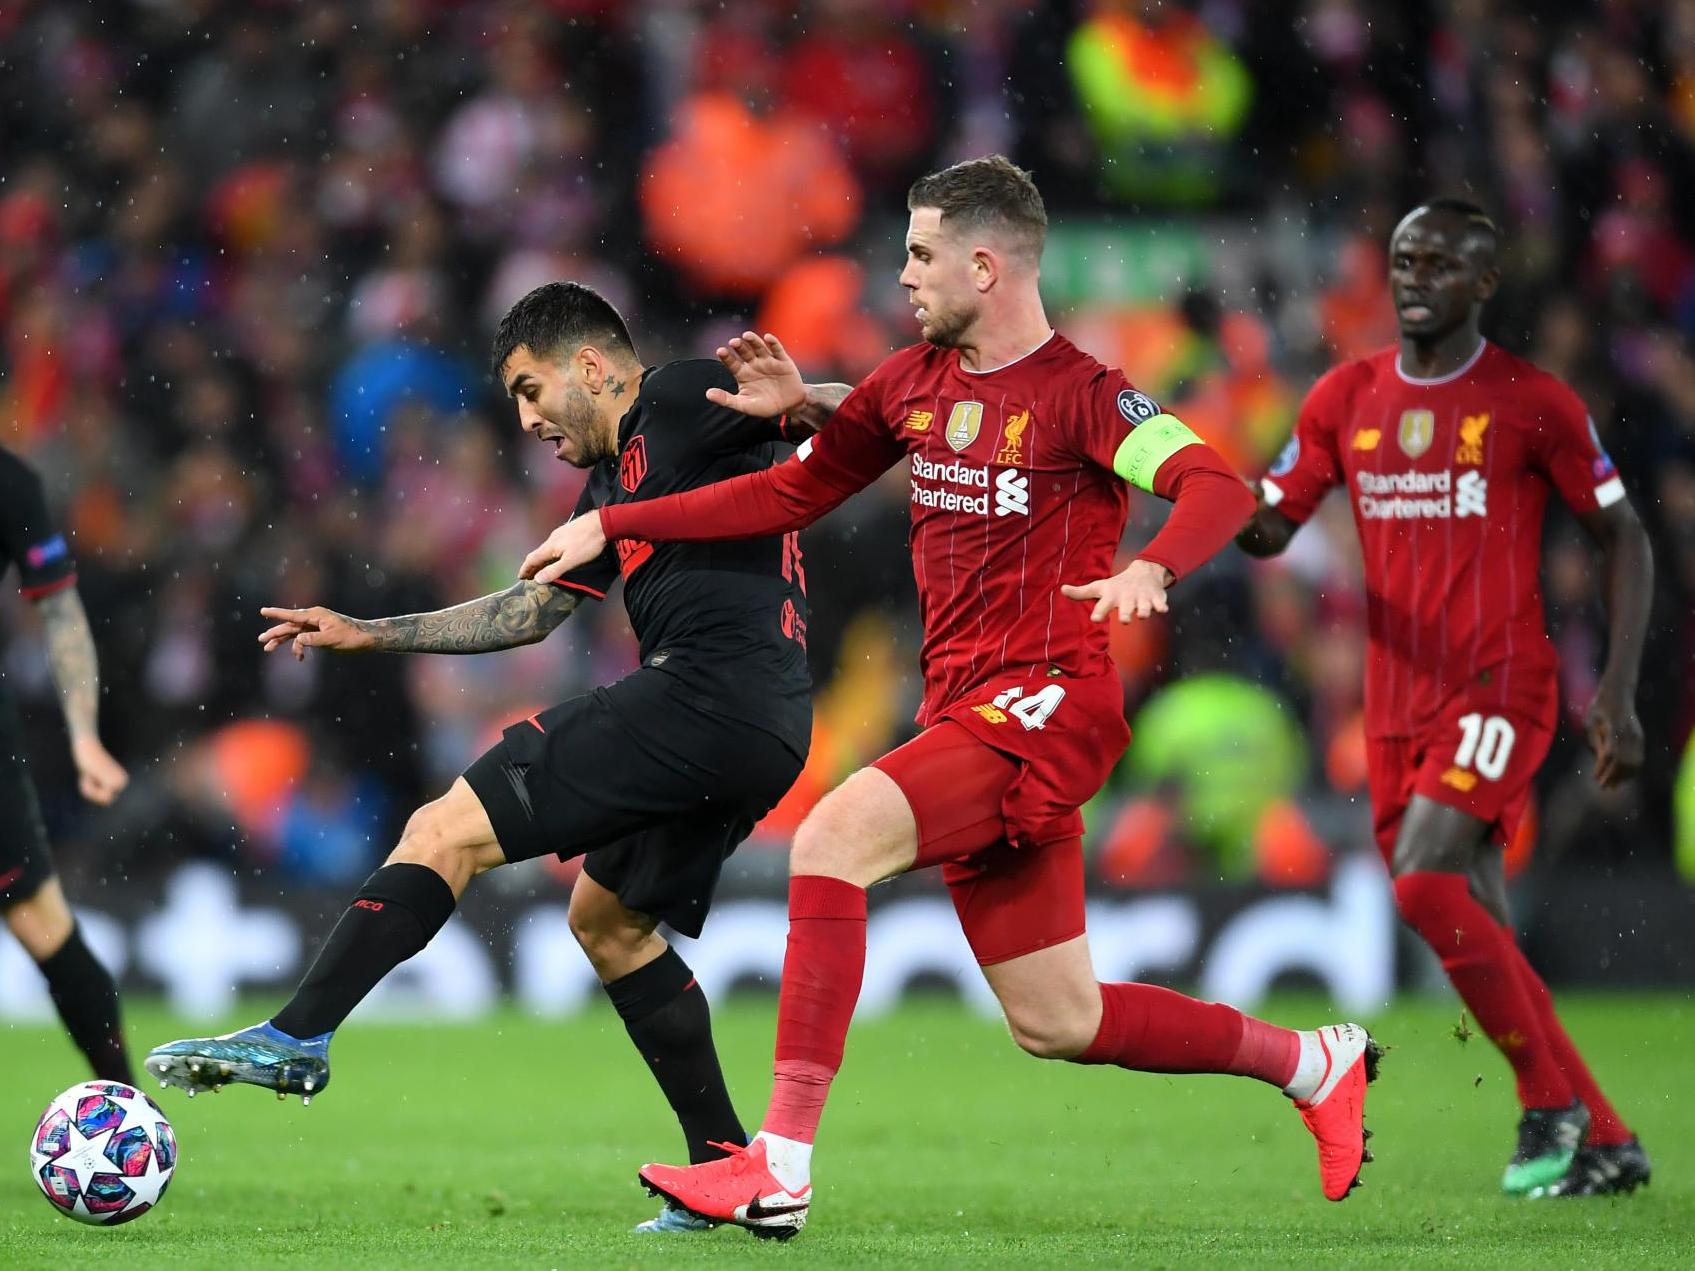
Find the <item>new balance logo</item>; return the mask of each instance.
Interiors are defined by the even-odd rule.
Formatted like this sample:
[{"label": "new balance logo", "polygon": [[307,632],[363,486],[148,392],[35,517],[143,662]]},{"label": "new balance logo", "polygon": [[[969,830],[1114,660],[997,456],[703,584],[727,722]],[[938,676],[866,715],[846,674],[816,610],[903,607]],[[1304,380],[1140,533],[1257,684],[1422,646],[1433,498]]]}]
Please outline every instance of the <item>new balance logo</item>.
[{"label": "new balance logo", "polygon": [[904,421],[904,426],[908,429],[915,432],[924,432],[929,430],[934,418],[933,412],[917,409],[913,409]]},{"label": "new balance logo", "polygon": [[997,517],[1013,515],[1029,516],[1028,477],[1011,468],[1000,471],[995,480],[995,512]]},{"label": "new balance logo", "polygon": [[1454,513],[1455,517],[1478,516],[1487,516],[1487,481],[1476,471],[1467,471],[1458,478],[1454,485]]}]

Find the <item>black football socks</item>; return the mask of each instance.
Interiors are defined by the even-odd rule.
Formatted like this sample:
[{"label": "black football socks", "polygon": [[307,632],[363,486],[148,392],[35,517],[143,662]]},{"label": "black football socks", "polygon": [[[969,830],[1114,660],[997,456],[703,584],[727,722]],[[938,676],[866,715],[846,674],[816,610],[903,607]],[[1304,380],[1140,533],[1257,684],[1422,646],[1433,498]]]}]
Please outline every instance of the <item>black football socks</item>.
[{"label": "black football socks", "polygon": [[686,1139],[691,1165],[723,1156],[710,1142],[747,1143],[747,1138],[727,1092],[712,1037],[709,1004],[689,968],[673,948],[628,975],[603,986],[676,1115]]},{"label": "black football socks", "polygon": [[38,964],[60,1016],[75,1045],[82,1051],[97,1078],[135,1085],[123,1039],[118,994],[113,975],[97,960],[82,938],[81,929],[75,926],[61,948]]},{"label": "black football socks", "polygon": [[451,916],[457,901],[447,881],[426,865],[404,862],[384,865],[372,874],[337,924],[290,1001],[271,1021],[278,1030],[303,1041],[333,1031],[390,971],[423,949]]}]

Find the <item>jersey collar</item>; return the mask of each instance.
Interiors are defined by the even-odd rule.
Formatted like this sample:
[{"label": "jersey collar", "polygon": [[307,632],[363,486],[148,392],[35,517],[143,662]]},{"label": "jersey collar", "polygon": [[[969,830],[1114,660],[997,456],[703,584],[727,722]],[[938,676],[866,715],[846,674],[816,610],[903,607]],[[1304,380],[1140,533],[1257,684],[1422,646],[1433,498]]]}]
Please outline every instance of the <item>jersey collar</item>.
[{"label": "jersey collar", "polygon": [[644,367],[636,383],[636,392],[629,407],[619,421],[616,435],[617,447],[620,452],[632,437],[639,417],[637,408],[640,402],[642,386],[656,368],[652,366]]},{"label": "jersey collar", "polygon": [[1024,354],[1018,356],[996,367],[974,370],[964,367],[961,359],[956,357],[956,367],[963,374],[979,376],[993,374],[1010,367],[1034,355],[1050,344],[1057,334],[1057,330],[1051,327],[1046,337],[1039,343]]},{"label": "jersey collar", "polygon": [[1402,366],[1401,355],[1397,350],[1394,362],[1396,374],[1406,384],[1421,387],[1437,386],[1451,382],[1464,376],[1475,366],[1488,346],[1488,340],[1480,337],[1480,342],[1473,354],[1459,367],[1446,375],[1427,379],[1418,378],[1408,374]]}]

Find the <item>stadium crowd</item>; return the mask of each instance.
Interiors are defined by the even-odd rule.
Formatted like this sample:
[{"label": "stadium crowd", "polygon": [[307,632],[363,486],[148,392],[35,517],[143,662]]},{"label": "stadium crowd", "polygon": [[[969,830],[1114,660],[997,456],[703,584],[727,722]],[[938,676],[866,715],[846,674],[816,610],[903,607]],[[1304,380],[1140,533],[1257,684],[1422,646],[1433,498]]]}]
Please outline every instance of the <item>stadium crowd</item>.
[{"label": "stadium crowd", "polygon": [[[191,854],[227,858],[326,884],[363,878],[412,806],[437,792],[511,720],[630,667],[634,648],[619,604],[587,607],[542,645],[478,658],[264,657],[259,605],[324,603],[362,617],[431,608],[506,586],[525,551],[570,510],[583,477],[525,439],[483,364],[494,321],[518,295],[553,277],[591,282],[626,312],[647,362],[701,355],[746,324],[778,332],[810,376],[852,380],[914,334],[896,275],[910,179],[956,158],[1000,149],[1033,170],[1050,204],[1049,294],[1065,331],[1189,421],[1253,478],[1282,445],[1303,392],[1326,366],[1393,340],[1383,247],[1398,214],[1429,193],[1467,193],[1498,215],[1510,262],[1491,333],[1580,389],[1656,542],[1659,590],[1642,695],[1649,773],[1619,796],[1589,784],[1581,723],[1606,633],[1586,545],[1568,517],[1550,523],[1544,580],[1567,691],[1563,735],[1546,772],[1538,860],[1676,859],[1695,876],[1695,541],[1695,0],[1509,3],[1504,0],[1081,0],[1032,6],[1007,0],[413,2],[25,1],[0,7],[0,439],[40,467],[64,509],[103,660],[105,732],[139,779],[116,809],[93,813],[76,802],[44,660],[21,600],[4,602],[5,672],[32,721],[34,768],[68,874],[147,873]],[[1366,843],[1360,706],[1364,610],[1348,508],[1334,499],[1284,561],[1256,566],[1232,550],[1174,596],[1173,616],[1115,634],[1137,744],[1090,822],[1102,878],[1130,886],[1209,878],[1317,881],[1334,853]],[[819,716],[811,766],[763,836],[777,844],[814,797],[911,727],[917,625],[905,546],[906,486],[899,472],[807,536]],[[1163,510],[1138,502],[1126,547],[1144,540]]]}]

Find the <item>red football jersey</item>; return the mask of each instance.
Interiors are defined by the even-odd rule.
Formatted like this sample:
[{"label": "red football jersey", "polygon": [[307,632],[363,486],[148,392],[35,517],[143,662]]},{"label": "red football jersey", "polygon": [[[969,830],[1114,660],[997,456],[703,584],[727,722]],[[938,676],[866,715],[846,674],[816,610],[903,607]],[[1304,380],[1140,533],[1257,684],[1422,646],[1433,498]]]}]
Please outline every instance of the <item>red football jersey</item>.
[{"label": "red football jersey", "polygon": [[1437,380],[1416,380],[1402,373],[1396,349],[1335,368],[1316,384],[1302,405],[1294,436],[1262,484],[1266,501],[1300,524],[1334,485],[1347,485],[1363,549],[1368,603],[1369,653],[1366,687],[1367,732],[1373,736],[1407,736],[1421,733],[1455,692],[1467,691],[1479,705],[1536,710],[1555,692],[1556,656],[1546,631],[1539,581],[1543,515],[1552,488],[1578,513],[1603,508],[1624,498],[1624,489],[1581,400],[1557,379],[1486,341],[1465,367]]},{"label": "red football jersey", "polygon": [[835,488],[858,490],[903,457],[910,456],[911,546],[925,636],[921,656],[926,692],[918,722],[929,725],[968,691],[1006,674],[1061,674],[1082,678],[1111,674],[1107,627],[1090,621],[1091,604],[1067,599],[1058,588],[1111,576],[1128,509],[1127,481],[1113,471],[1114,456],[1130,431],[1161,412],[1117,370],[1105,366],[1056,333],[1031,353],[999,369],[978,373],[963,369],[957,352],[921,343],[894,354],[848,396],[823,430],[799,449],[804,466]]}]

